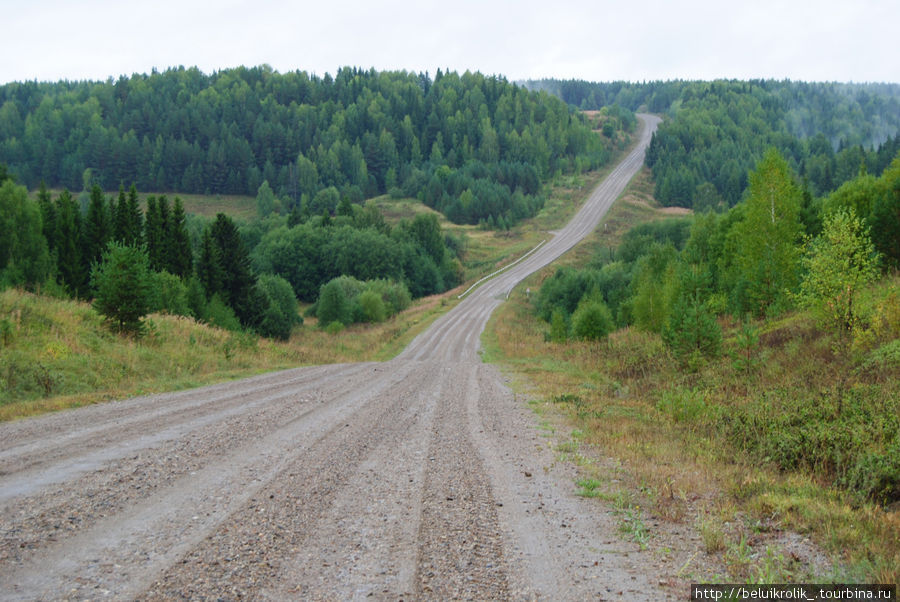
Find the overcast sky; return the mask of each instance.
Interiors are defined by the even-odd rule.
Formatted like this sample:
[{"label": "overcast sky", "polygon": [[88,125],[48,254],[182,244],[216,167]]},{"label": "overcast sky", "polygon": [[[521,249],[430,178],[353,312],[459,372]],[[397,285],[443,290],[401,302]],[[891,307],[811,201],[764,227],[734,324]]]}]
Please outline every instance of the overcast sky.
[{"label": "overcast sky", "polygon": [[344,66],[434,73],[437,68],[505,75],[510,80],[547,77],[584,79],[592,81],[673,79],[768,78],[820,81],[900,82],[900,47],[896,31],[900,21],[899,0],[677,0],[531,0],[509,1],[475,0],[300,1],[278,0],[152,0],[0,0],[4,23],[0,43],[0,81],[101,79],[181,65],[198,67],[206,73],[234,66],[268,64],[280,72],[298,69],[322,75]]}]

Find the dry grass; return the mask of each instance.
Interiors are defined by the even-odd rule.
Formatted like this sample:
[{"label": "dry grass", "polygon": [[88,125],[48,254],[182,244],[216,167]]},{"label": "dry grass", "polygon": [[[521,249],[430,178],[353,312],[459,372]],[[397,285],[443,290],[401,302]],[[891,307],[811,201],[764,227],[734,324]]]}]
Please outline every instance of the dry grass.
[{"label": "dry grass", "polygon": [[[792,340],[765,350],[766,360],[755,377],[733,371],[728,357],[704,366],[698,374],[682,374],[657,336],[630,329],[618,330],[606,342],[561,344],[544,341],[545,325],[537,320],[523,294],[519,291],[494,314],[485,337],[489,360],[500,361],[524,383],[541,412],[561,414],[571,427],[579,430],[602,464],[609,457],[625,468],[615,475],[627,493],[662,519],[696,525],[710,554],[718,554],[739,578],[747,570],[751,576],[766,568],[751,563],[738,571],[736,547],[741,541],[756,558],[787,529],[810,536],[843,567],[837,574],[849,579],[895,584],[900,576],[900,509],[878,506],[804,471],[782,472],[772,465],[761,464],[733,449],[728,441],[692,422],[675,420],[658,405],[665,392],[700,390],[707,405],[725,408],[755,402],[765,390],[815,387],[826,391],[835,386],[831,370],[822,368],[828,341],[805,347],[810,353],[802,362]],[[885,385],[884,396],[900,396],[900,384]],[[764,534],[753,533],[757,525],[767,525]],[[804,330],[803,321],[788,328]],[[807,575],[826,579],[832,574]]]},{"label": "dry grass", "polygon": [[[257,213],[256,200],[254,196],[218,194],[213,195],[195,194],[189,194],[177,192],[166,192],[138,191],[142,207],[146,205],[146,197],[165,195],[171,204],[177,195],[182,201],[186,213],[200,215],[207,217],[214,217],[219,213],[225,213],[234,218],[249,219],[256,217]],[[104,192],[105,196],[113,198],[118,198],[118,190]],[[53,189],[49,190],[54,200],[59,194],[62,189]],[[30,193],[32,197],[36,198],[37,194],[36,190]],[[76,197],[81,193],[73,190],[72,195]]]},{"label": "dry grass", "polygon": [[87,303],[49,298],[11,289],[0,293],[0,420],[8,420],[102,401],[194,387],[279,369],[318,364],[386,360],[398,352],[417,334],[455,302],[454,291],[419,300],[408,309],[382,324],[350,327],[333,336],[318,329],[313,321],[295,329],[288,342],[277,342],[248,334],[223,331],[184,317],[154,314],[149,317],[149,333],[137,340],[112,333]]},{"label": "dry grass", "polygon": [[[896,583],[900,578],[900,507],[885,508],[840,488],[813,472],[780,470],[775,466],[746,456],[716,432],[709,432],[706,422],[675,418],[661,402],[666,394],[697,395],[700,413],[711,407],[738,408],[776,393],[786,400],[816,390],[829,394],[855,387],[885,404],[900,397],[900,375],[895,367],[857,371],[848,379],[846,361],[836,356],[831,339],[822,335],[809,317],[794,313],[775,321],[758,323],[760,346],[753,351],[753,369],[738,369],[728,352],[737,352],[740,323],[723,319],[725,354],[692,373],[682,372],[657,335],[624,328],[602,342],[553,343],[544,339],[548,326],[537,319],[524,292],[527,285],[533,291],[563,263],[579,265],[616,244],[626,230],[637,222],[667,217],[647,199],[653,188],[646,170],[635,179],[596,233],[555,265],[529,278],[494,314],[483,337],[487,360],[502,363],[534,401],[532,405],[546,418],[552,416],[576,430],[596,460],[584,473],[602,481],[613,470],[619,489],[602,493],[608,499],[637,499],[658,518],[694,526],[708,555],[721,559],[731,579],[835,579]],[[788,531],[807,535],[828,553],[839,569],[831,569],[824,557],[802,566],[808,557],[796,551],[796,539]],[[900,284],[897,275],[870,294],[865,303],[887,307],[888,321],[900,322],[889,310]],[[807,549],[810,558],[816,557],[815,547]],[[874,322],[871,330],[885,329]]]}]

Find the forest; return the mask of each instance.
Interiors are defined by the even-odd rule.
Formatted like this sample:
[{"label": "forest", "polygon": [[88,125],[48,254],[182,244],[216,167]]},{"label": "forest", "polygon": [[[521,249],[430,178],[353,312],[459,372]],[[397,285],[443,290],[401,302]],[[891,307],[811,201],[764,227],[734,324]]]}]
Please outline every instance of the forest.
[{"label": "forest", "polygon": [[263,66],[223,70],[207,75],[194,68],[180,68],[99,82],[11,83],[0,87],[0,158],[27,188],[36,189],[42,182],[50,188],[89,189],[86,179],[107,191],[134,183],[140,190],[211,194],[224,193],[255,195],[265,180],[290,209],[322,211],[319,193],[328,189],[355,202],[386,193],[418,197],[459,224],[502,219],[505,225],[532,215],[542,204],[541,183],[557,172],[592,170],[609,159],[609,140],[595,136],[586,118],[549,94],[530,92],[499,77],[439,71],[434,75],[344,68],[321,77],[298,71],[281,74]]},{"label": "forest", "polygon": [[710,208],[720,210],[734,206],[741,198],[748,184],[747,175],[768,148],[775,147],[783,154],[811,196],[826,195],[857,176],[861,168],[878,177],[900,151],[900,85],[817,83],[766,80],[697,82],[677,81],[636,84],[622,82],[601,84],[579,81],[546,80],[526,83],[531,88],[552,92],[570,104],[587,110],[615,104],[630,110],[642,109],[668,116],[655,135],[646,159],[656,181],[655,197],[664,204],[702,210]]},{"label": "forest", "polygon": [[[140,316],[154,310],[186,315],[228,328],[247,328],[267,336],[287,338],[296,319],[296,299],[315,303],[326,291],[327,306],[313,305],[323,325],[382,320],[407,306],[410,299],[445,291],[460,283],[462,242],[443,235],[436,217],[423,215],[392,226],[364,200],[383,194],[417,198],[455,222],[505,230],[543,207],[543,183],[557,174],[592,170],[608,161],[619,127],[634,127],[634,115],[598,136],[587,118],[550,94],[530,92],[499,77],[438,71],[435,75],[344,68],[323,78],[300,71],[280,74],[265,66],[221,71],[211,75],[183,68],[103,82],[11,83],[0,88],[0,163],[3,167],[3,231],[16,232],[0,248],[0,285],[34,288],[50,283],[66,295],[92,300],[109,315],[115,304],[132,307],[115,318],[120,329],[137,330]],[[223,214],[210,223],[185,213],[178,192],[255,194],[260,218],[244,225]],[[137,190],[174,191],[174,202],[155,192],[139,200]],[[134,294],[104,305],[103,296]],[[36,203],[29,202],[27,189],[39,189]],[[120,284],[137,278],[143,287]],[[49,189],[63,190],[52,200]]]},{"label": "forest", "polygon": [[83,213],[78,200],[65,189],[54,199],[44,186],[37,193],[37,203],[28,198],[27,190],[7,175],[0,189],[0,225],[6,233],[0,246],[0,287],[17,286],[78,298],[94,299],[95,307],[122,331],[141,332],[141,318],[152,311],[189,316],[230,330],[248,329],[265,336],[287,339],[298,320],[297,299],[314,303],[330,281],[340,281],[343,298],[331,301],[348,306],[322,324],[381,321],[406,307],[412,298],[438,293],[457,285],[460,279],[459,242],[443,233],[436,215],[424,213],[390,226],[375,207],[341,203],[334,216],[326,211],[320,216],[272,215],[245,225],[220,212],[214,220],[192,219],[202,229],[195,243],[188,228],[188,218],[178,195],[171,204],[166,195],[151,195],[140,201],[136,187],[108,198],[96,183],[92,187],[87,208]]}]

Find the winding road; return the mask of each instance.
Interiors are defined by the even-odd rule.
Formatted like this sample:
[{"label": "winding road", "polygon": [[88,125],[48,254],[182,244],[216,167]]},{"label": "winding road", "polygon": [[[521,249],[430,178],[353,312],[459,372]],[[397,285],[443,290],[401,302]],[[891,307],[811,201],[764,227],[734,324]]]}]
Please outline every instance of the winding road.
[{"label": "winding road", "polygon": [[642,114],[641,142],[595,190],[571,223],[526,258],[475,289],[391,361],[300,368],[194,390],[108,403],[0,425],[0,600],[117,599],[271,599],[275,600],[546,599],[658,599],[666,596],[616,533],[614,521],[594,502],[573,496],[572,474],[557,463],[531,412],[515,397],[496,368],[479,361],[479,337],[491,313],[523,278],[554,260],[591,232],[639,168],[658,118]]}]

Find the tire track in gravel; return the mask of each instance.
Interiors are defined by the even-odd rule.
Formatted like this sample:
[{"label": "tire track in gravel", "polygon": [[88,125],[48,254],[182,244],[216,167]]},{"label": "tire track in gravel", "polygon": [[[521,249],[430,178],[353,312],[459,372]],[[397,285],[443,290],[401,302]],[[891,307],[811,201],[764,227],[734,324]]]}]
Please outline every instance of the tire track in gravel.
[{"label": "tire track in gravel", "polygon": [[465,402],[472,373],[471,364],[457,363],[444,370],[442,376],[451,387],[437,411],[428,454],[418,541],[417,594],[419,598],[445,600],[460,599],[501,600],[510,597],[500,528],[492,489],[469,432],[466,419]]},{"label": "tire track in gravel", "polygon": [[[409,599],[415,589],[414,581],[418,531],[420,525],[425,472],[436,407],[447,397],[446,378],[407,391],[405,395],[413,397],[404,413],[412,415],[398,422],[400,427],[382,431],[382,438],[346,481],[317,527],[316,538],[326,544],[322,548],[305,550],[280,573],[278,587],[266,590],[264,597],[275,600],[288,599],[360,599],[372,596],[378,598]],[[438,366],[417,365],[414,370],[430,381]]]},{"label": "tire track in gravel", "polygon": [[[321,535],[320,526],[326,519],[329,509],[362,465],[387,437],[400,437],[418,419],[417,390],[426,388],[427,371],[415,371],[416,365],[409,364],[390,368],[392,387],[372,387],[366,394],[366,403],[346,403],[347,412],[331,430],[285,464],[239,508],[235,509],[201,542],[197,542],[183,558],[170,566],[140,598],[146,599],[199,598],[240,598],[260,595],[265,591],[279,591],[286,594],[284,599],[312,599],[315,584],[297,583],[290,578],[308,568],[315,575],[329,563],[320,555],[332,542]],[[329,591],[333,592],[338,583],[328,582]],[[332,592],[324,599],[338,599]],[[314,536],[311,546],[303,547]]]},{"label": "tire track in gravel", "polygon": [[[267,483],[287,474],[287,467],[318,441],[341,429],[352,409],[365,407],[378,393],[394,386],[410,376],[409,369],[390,372],[367,366],[378,375],[363,382],[343,381],[347,391],[276,429],[260,440],[251,437],[238,440],[230,450],[202,468],[171,480],[156,493],[141,499],[132,499],[123,509],[78,530],[63,541],[46,540],[41,547],[16,562],[15,570],[0,572],[0,592],[21,593],[22,598],[55,599],[64,590],[74,597],[91,597],[91,591],[82,591],[88,583],[95,590],[116,592],[117,597],[130,598],[149,585],[147,581],[199,543],[224,520],[245,517],[241,509]],[[4,532],[15,531],[17,527],[4,525]],[[50,575],[46,570],[47,565],[55,568]],[[322,455],[323,462],[328,462],[329,455]]]},{"label": "tire track in gravel", "polygon": [[[242,392],[236,398],[242,405],[221,408],[196,420],[150,434],[130,433],[106,450],[93,451],[39,470],[33,468],[4,483],[0,503],[11,498],[11,503],[0,506],[0,557],[21,560],[25,550],[34,550],[48,542],[57,542],[119,511],[135,500],[144,498],[182,476],[196,471],[228,454],[239,443],[238,436],[248,439],[260,438],[284,425],[300,419],[315,410],[321,399],[347,393],[358,381],[351,380],[361,373],[368,374],[374,365],[360,364],[345,372],[352,379],[334,382],[330,374],[342,368],[337,366],[324,374],[319,369],[309,370],[310,378],[292,378],[293,388],[269,387],[268,394],[246,403]],[[48,494],[30,496],[39,486],[54,483],[57,487]],[[87,466],[97,466],[92,473]]]},{"label": "tire track in gravel", "polygon": [[[30,421],[12,422],[6,440],[9,445],[0,452],[0,476],[16,472],[26,477],[24,481],[36,487],[50,483],[50,475],[68,478],[81,467],[70,459],[74,450],[83,455],[78,460],[85,471],[141,447],[147,447],[161,441],[177,437],[206,424],[265,405],[279,394],[289,395],[329,379],[335,371],[348,370],[352,373],[365,370],[365,363],[353,366],[326,366],[275,373],[239,381],[232,386],[225,384],[154,397],[150,411],[134,412],[134,406],[142,406],[147,398],[136,398],[125,402],[96,405],[84,409],[72,423],[65,423],[70,414],[53,415],[41,423],[41,428],[35,429]],[[25,487],[16,487],[15,480],[5,482],[0,499],[27,492]],[[98,449],[97,463],[83,457],[85,449]],[[123,441],[119,449],[110,447],[109,440]],[[30,469],[40,469],[41,478],[37,480],[34,473],[24,473]],[[147,425],[153,425],[152,433],[148,431]],[[46,467],[52,464],[56,465],[53,470]]]}]

